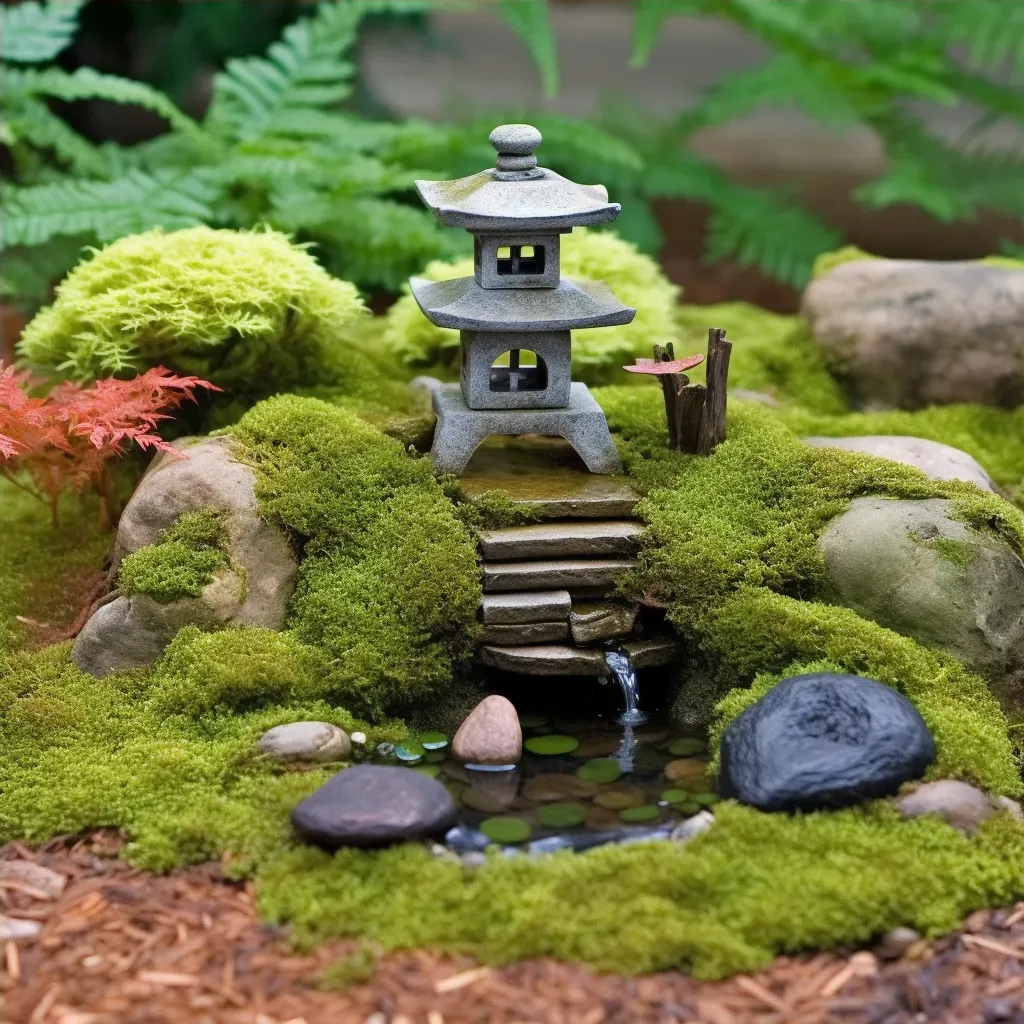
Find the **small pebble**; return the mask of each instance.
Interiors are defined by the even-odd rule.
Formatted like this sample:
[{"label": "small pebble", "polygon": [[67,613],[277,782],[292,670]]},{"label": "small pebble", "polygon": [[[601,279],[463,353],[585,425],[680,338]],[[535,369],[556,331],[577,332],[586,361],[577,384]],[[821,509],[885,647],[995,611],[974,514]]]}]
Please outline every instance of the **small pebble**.
[{"label": "small pebble", "polygon": [[483,852],[477,851],[471,851],[461,855],[460,860],[463,867],[470,869],[476,869],[487,863],[487,857]]},{"label": "small pebble", "polygon": [[670,837],[673,841],[684,843],[710,828],[714,824],[715,818],[711,812],[703,810],[679,824],[672,832]]},{"label": "small pebble", "polygon": [[920,933],[911,928],[902,926],[893,929],[885,934],[875,950],[877,956],[885,960],[897,960],[904,956],[908,950],[922,939]]},{"label": "small pebble", "polygon": [[454,826],[445,835],[445,843],[449,848],[457,853],[464,853],[482,851],[491,844],[491,840],[480,831],[462,826]]},{"label": "small pebble", "polygon": [[0,916],[0,942],[34,939],[42,929],[42,924],[36,921]]},{"label": "small pebble", "polygon": [[972,934],[982,931],[988,924],[992,913],[986,909],[981,909],[970,914],[964,922],[962,927],[963,931]]},{"label": "small pebble", "polygon": [[352,742],[361,745],[365,744],[367,739],[366,734],[362,732],[353,732],[350,737]]}]

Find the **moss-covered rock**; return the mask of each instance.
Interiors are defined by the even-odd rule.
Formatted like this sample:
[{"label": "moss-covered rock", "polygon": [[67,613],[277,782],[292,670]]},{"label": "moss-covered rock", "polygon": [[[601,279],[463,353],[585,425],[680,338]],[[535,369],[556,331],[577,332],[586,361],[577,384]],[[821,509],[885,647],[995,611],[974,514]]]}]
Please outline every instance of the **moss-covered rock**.
[{"label": "moss-covered rock", "polygon": [[281,396],[259,404],[241,420],[234,432],[240,455],[257,471],[257,493],[264,515],[290,532],[305,553],[290,621],[297,637],[328,655],[335,690],[349,706],[376,715],[416,702],[446,687],[457,664],[471,653],[480,588],[474,541],[432,475],[429,460],[410,457],[400,444],[349,412],[314,399]]}]

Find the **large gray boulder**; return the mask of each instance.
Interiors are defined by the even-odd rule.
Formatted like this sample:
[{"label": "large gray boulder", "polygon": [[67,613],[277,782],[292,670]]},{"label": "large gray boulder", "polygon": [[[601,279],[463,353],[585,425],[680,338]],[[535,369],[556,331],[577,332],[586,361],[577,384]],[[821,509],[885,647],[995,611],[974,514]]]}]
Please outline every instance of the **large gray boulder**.
[{"label": "large gray boulder", "polygon": [[234,458],[230,437],[186,438],[173,443],[186,457],[182,458],[166,453],[157,454],[127,505],[119,523],[111,572],[112,582],[123,557],[145,546],[156,544],[182,513],[207,508],[226,510],[227,553],[232,567],[219,572],[199,597],[161,603],[145,595],[114,595],[94,612],[74,644],[74,658],[79,667],[95,675],[153,663],[181,627],[193,624],[206,631],[237,624],[281,629],[298,574],[298,560],[282,530],[260,517],[253,470]]},{"label": "large gray boulder", "polygon": [[870,404],[913,409],[932,404],[971,402],[1008,407],[1024,402],[1024,271],[969,262],[941,262],[877,259],[865,259],[838,265],[806,287],[801,311],[836,372],[845,378],[856,399]]},{"label": "large gray boulder", "polygon": [[1006,541],[992,534],[979,532],[951,518],[951,502],[945,499],[904,500],[864,497],[853,500],[848,510],[833,521],[818,540],[829,574],[824,596],[890,629],[961,658],[969,667],[987,677],[1007,711],[1024,705],[1020,686],[1024,675],[1024,563]]},{"label": "large gray boulder", "polygon": [[833,447],[889,459],[918,469],[934,480],[960,480],[972,483],[985,490],[997,492],[997,488],[982,466],[968,453],[948,445],[918,437],[894,435],[869,435],[848,437],[806,437],[806,443],[819,447]]}]

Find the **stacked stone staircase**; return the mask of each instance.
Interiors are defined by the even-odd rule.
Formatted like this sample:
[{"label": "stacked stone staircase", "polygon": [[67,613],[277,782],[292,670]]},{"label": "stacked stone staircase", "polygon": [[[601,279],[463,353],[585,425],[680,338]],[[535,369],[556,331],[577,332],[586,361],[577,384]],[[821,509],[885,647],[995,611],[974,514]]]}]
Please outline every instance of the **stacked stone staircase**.
[{"label": "stacked stone staircase", "polygon": [[[630,654],[637,668],[668,664],[680,656],[678,640],[662,627],[655,626],[647,609],[616,596],[616,583],[634,567],[642,526],[632,513],[637,497],[622,477],[568,476],[562,470],[561,486],[539,470],[533,481],[522,474],[508,496],[515,503],[524,503],[539,523],[481,531],[478,540],[482,564],[483,597],[480,612],[484,630],[477,657],[484,665],[522,674],[545,675],[603,676],[609,673],[604,661],[604,643],[616,641]],[[463,480],[463,490],[474,491],[473,478]]]}]

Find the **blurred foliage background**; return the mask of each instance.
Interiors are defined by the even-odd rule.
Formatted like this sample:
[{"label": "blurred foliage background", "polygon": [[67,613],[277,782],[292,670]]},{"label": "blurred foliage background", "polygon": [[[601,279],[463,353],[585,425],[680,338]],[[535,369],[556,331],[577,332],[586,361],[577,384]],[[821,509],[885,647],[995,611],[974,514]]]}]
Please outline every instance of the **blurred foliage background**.
[{"label": "blurred foliage background", "polygon": [[[153,227],[271,225],[312,244],[329,270],[384,300],[430,260],[464,254],[467,240],[437,227],[415,197],[413,178],[466,175],[492,163],[486,132],[500,120],[531,120],[544,132],[543,163],[582,182],[602,181],[624,208],[615,230],[647,253],[658,253],[664,239],[658,203],[676,199],[701,203],[707,210],[702,260],[750,267],[791,289],[805,284],[816,256],[845,242],[844,232],[785,185],[755,186],[737,179],[691,145],[696,135],[772,106],[791,106],[836,133],[867,126],[885,147],[885,167],[852,196],[863,211],[910,207],[940,222],[967,222],[989,212],[1018,220],[1024,215],[1024,157],[1017,146],[993,142],[993,130],[1024,123],[1024,5],[997,0],[641,0],[633,5],[633,65],[643,66],[671,18],[698,17],[726,20],[765,45],[766,58],[758,66],[728,73],[673,116],[655,116],[630,101],[607,102],[585,119],[523,106],[473,111],[442,123],[402,117],[374,93],[360,63],[362,34],[397,24],[431,42],[434,14],[484,11],[518,34],[548,97],[559,91],[559,52],[546,0],[496,0],[479,3],[438,0],[339,0],[317,3],[228,0],[129,3],[27,0],[1,9],[4,87],[0,108],[4,179],[3,294],[31,313],[87,246]],[[925,105],[969,110],[969,127],[953,139],[934,131],[922,110]],[[1020,255],[1020,237],[1011,230],[998,243],[1005,253]]]}]

